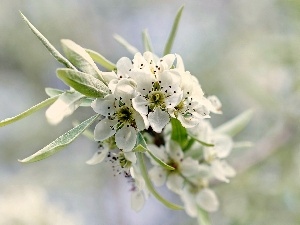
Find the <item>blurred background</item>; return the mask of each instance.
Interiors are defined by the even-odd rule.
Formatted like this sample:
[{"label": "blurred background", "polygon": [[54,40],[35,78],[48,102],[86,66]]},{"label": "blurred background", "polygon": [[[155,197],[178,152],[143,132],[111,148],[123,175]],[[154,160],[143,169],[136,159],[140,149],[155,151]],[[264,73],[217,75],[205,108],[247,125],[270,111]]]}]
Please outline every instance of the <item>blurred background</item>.
[{"label": "blurred background", "polygon": [[[152,40],[155,52],[161,55],[177,10],[184,3],[185,7],[172,52],[182,55],[187,70],[198,77],[206,95],[216,94],[223,103],[223,115],[213,115],[212,123],[216,126],[250,108],[254,110],[253,118],[245,130],[235,137],[235,141],[251,141],[254,145],[250,148],[234,150],[228,160],[236,167],[238,174],[229,184],[214,186],[221,203],[220,211],[212,214],[213,225],[258,225],[262,224],[283,225],[300,224],[300,125],[300,1],[296,0],[192,0],[188,1],[170,0],[159,1],[131,0],[92,0],[88,1],[70,0],[37,1],[33,0],[0,0],[0,120],[17,114],[45,99],[44,87],[65,88],[64,84],[56,77],[55,70],[60,66],[30,31],[19,15],[19,9],[61,52],[60,39],[65,38],[71,39],[82,46],[100,52],[114,63],[122,56],[133,57],[112,38],[115,32],[142,51],[141,31],[147,28]],[[97,149],[97,145],[83,137],[79,138],[65,150],[43,161],[31,164],[21,164],[16,160],[27,157],[70,129],[75,118],[81,121],[93,114],[92,109],[81,109],[57,126],[51,126],[46,122],[43,110],[17,123],[0,129],[0,223],[5,225],[26,224],[117,225],[153,225],[198,224],[184,213],[167,209],[152,197],[146,203],[145,207],[138,214],[130,209],[130,184],[121,176],[114,177],[109,163],[93,166],[85,164]],[[168,193],[161,189],[162,193],[168,198]]]}]

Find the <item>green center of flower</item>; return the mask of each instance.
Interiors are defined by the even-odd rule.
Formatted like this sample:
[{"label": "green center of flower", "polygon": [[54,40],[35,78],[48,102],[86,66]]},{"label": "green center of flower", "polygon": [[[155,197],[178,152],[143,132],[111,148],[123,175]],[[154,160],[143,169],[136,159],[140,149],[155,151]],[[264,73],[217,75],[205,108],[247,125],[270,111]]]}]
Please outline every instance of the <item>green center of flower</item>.
[{"label": "green center of flower", "polygon": [[160,91],[154,91],[150,93],[148,97],[150,105],[149,103],[149,105],[151,110],[152,110],[157,107],[163,108],[164,109],[166,107],[165,102],[165,97],[164,93],[163,93]]},{"label": "green center of flower", "polygon": [[119,122],[122,123],[133,123],[131,122],[135,119],[133,119],[133,113],[132,109],[124,105],[125,106],[120,107],[116,114],[117,117]]}]

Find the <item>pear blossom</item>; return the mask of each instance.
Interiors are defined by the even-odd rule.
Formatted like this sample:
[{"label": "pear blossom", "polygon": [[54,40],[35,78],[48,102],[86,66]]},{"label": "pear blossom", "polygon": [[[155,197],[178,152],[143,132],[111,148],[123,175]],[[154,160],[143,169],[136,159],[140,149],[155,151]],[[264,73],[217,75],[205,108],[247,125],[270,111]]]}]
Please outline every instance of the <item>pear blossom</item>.
[{"label": "pear blossom", "polygon": [[233,142],[231,138],[224,134],[218,133],[214,131],[211,125],[208,121],[203,121],[195,127],[189,129],[189,132],[195,137],[202,141],[209,143],[214,145],[212,146],[204,146],[196,142],[190,151],[198,151],[198,153],[201,148],[203,152],[203,158],[206,163],[210,166],[211,174],[217,179],[224,182],[229,182],[229,178],[235,176],[235,171],[224,159],[229,155],[231,151],[233,146]]},{"label": "pear blossom", "polygon": [[153,161],[154,167],[150,169],[149,174],[152,180],[156,186],[161,186],[166,183],[166,186],[175,193],[179,194],[184,185],[185,180],[202,173],[207,169],[200,165],[198,161],[193,159],[190,157],[185,157],[183,152],[181,148],[177,142],[173,141],[168,141],[165,147],[163,146],[158,147],[154,145],[149,145],[148,147],[151,152],[158,157],[167,164],[175,168],[174,170],[167,170],[163,168],[157,164]]},{"label": "pear blossom", "polygon": [[138,130],[143,130],[146,128],[144,120],[140,114],[132,107],[131,100],[134,95],[135,95],[135,91],[131,84],[130,80],[125,79],[121,79],[116,86],[114,92],[111,94],[109,94],[103,98],[97,98],[91,105],[95,112],[96,112],[106,117],[103,119],[96,125],[94,133],[95,140],[102,141],[114,135],[117,147],[127,152],[132,150],[136,143],[136,136]]}]

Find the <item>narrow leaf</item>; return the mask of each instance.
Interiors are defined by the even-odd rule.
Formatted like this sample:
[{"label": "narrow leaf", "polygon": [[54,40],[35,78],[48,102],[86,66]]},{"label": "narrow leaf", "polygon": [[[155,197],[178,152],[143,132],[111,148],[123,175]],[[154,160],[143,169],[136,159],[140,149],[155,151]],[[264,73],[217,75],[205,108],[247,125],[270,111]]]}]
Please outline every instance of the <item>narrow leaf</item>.
[{"label": "narrow leaf", "polygon": [[101,81],[89,74],[69,69],[58,69],[57,72],[57,76],[65,83],[79,92],[88,97],[95,97],[93,98],[103,97],[110,92],[107,86]]},{"label": "narrow leaf", "polygon": [[171,139],[175,141],[180,144],[180,145],[183,149],[187,143],[188,140],[187,139],[188,135],[186,129],[187,128],[184,128],[179,120],[175,118],[171,118],[172,131],[171,134]]},{"label": "narrow leaf", "polygon": [[32,31],[42,43],[54,57],[57,61],[65,65],[67,67],[76,70],[76,69],[66,58],[62,56],[48,40],[34,27],[24,15],[20,12],[21,15],[23,19]]},{"label": "narrow leaf", "polygon": [[147,147],[146,141],[145,140],[143,136],[140,132],[138,132],[137,137],[137,147],[133,150],[136,152],[148,152],[151,157],[161,166],[165,169],[168,170],[175,170],[175,168],[167,164],[160,159],[151,152]]},{"label": "narrow leaf", "polygon": [[211,225],[211,224],[208,212],[205,211],[200,208],[198,208],[198,224],[201,225]]},{"label": "narrow leaf", "polygon": [[149,34],[147,30],[144,30],[142,33],[142,38],[145,51],[148,51],[153,52],[153,50],[151,40]]},{"label": "narrow leaf", "polygon": [[229,121],[223,124],[215,129],[216,132],[226,134],[232,137],[236,135],[244,129],[245,127],[250,121],[253,115],[253,110],[249,109],[250,110],[245,111],[236,117]]},{"label": "narrow leaf", "polygon": [[60,94],[64,93],[65,91],[59,89],[49,88],[45,88],[45,91],[46,93],[49,97],[53,97]]},{"label": "narrow leaf", "polygon": [[191,138],[198,142],[204,146],[209,147],[213,147],[214,145],[215,144],[208,143],[203,141],[191,136]]},{"label": "narrow leaf", "polygon": [[14,117],[8,118],[1,121],[0,122],[0,127],[2,127],[17,121],[22,119],[32,114],[49,105],[56,101],[58,99],[59,95],[52,97],[45,100],[34,106],[20,114]]},{"label": "narrow leaf", "polygon": [[85,49],[85,50],[95,62],[99,63],[99,64],[109,71],[115,70],[116,66],[115,64],[111,62],[99,53],[95,51],[89,49]]},{"label": "narrow leaf", "polygon": [[138,162],[142,177],[143,177],[148,190],[154,197],[167,207],[174,210],[181,210],[184,209],[180,206],[170,202],[164,198],[157,192],[152,183],[149,177],[147,169],[145,164],[143,154],[145,153],[138,152],[136,153]]},{"label": "narrow leaf", "polygon": [[139,52],[138,49],[133,46],[127,42],[124,38],[119,35],[116,34],[112,37],[114,37],[116,41],[120,43],[123,47],[125,47],[128,51],[129,52],[134,55],[135,53]]},{"label": "narrow leaf", "polygon": [[165,169],[168,170],[175,170],[175,168],[167,164],[157,157],[150,151],[147,149],[147,151],[154,160],[161,166]]},{"label": "narrow leaf", "polygon": [[89,54],[85,51],[86,50],[74,42],[70,40],[66,39],[62,39],[61,42],[64,52],[69,61],[81,71],[88,74],[92,75],[96,78],[101,79],[99,80],[103,81],[103,78],[100,71]]},{"label": "narrow leaf", "polygon": [[99,115],[98,113],[75,127],[59,137],[55,140],[43,148],[32,155],[24,159],[19,161],[24,163],[35,162],[46,158],[56,153],[61,150],[72,142],[84,131],[96,120]]},{"label": "narrow leaf", "polygon": [[59,123],[66,117],[72,114],[80,105],[85,96],[78,92],[66,92],[62,94],[61,94],[57,100],[47,109],[46,113],[46,117],[49,123],[55,125]]},{"label": "narrow leaf", "polygon": [[171,33],[170,31],[169,37],[165,46],[164,53],[164,55],[166,55],[170,53],[172,48],[173,44],[177,31],[178,27],[182,12],[184,8],[184,6],[182,6],[178,11],[175,18],[172,28]]}]

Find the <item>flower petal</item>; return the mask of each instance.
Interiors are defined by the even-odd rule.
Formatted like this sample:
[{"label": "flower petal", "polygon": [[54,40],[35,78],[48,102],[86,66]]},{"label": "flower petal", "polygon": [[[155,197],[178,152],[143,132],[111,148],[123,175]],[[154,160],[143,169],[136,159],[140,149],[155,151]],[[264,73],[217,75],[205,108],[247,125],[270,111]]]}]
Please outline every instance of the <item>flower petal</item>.
[{"label": "flower petal", "polygon": [[205,188],[198,193],[196,197],[196,201],[199,206],[208,212],[212,212],[217,210],[219,206],[219,202],[216,195],[212,190]]},{"label": "flower petal", "polygon": [[180,170],[182,174],[186,177],[188,177],[193,176],[198,174],[200,170],[200,166],[197,160],[195,160],[190,157],[188,157],[183,160],[180,165]]},{"label": "flower petal", "polygon": [[149,175],[151,179],[156,186],[161,186],[165,183],[167,176],[167,172],[162,167],[158,166],[155,166],[149,170]]},{"label": "flower petal", "polygon": [[160,133],[165,126],[166,125],[167,125],[170,120],[169,115],[167,112],[163,111],[159,108],[156,108],[154,112],[150,112],[148,116],[148,118],[150,125],[155,132]]},{"label": "flower petal", "polygon": [[148,114],[148,102],[143,96],[140,95],[136,96],[136,97],[132,99],[132,102],[133,108],[141,114],[146,115]]},{"label": "flower petal", "polygon": [[114,104],[115,100],[114,95],[110,94],[102,98],[98,98],[94,100],[91,104],[91,106],[95,112],[96,112],[104,116],[109,116],[113,115],[115,111],[115,107]]},{"label": "flower petal", "polygon": [[132,67],[132,63],[130,59],[126,57],[123,57],[119,59],[116,65],[117,67],[117,73],[119,77],[127,77],[128,73],[129,73],[133,66]]},{"label": "flower petal", "polygon": [[102,162],[107,156],[109,149],[110,148],[105,148],[102,150],[100,150],[95,153],[92,157],[92,158],[87,161],[85,162],[90,165],[94,165]]},{"label": "flower petal", "polygon": [[182,191],[182,190],[184,183],[184,179],[176,173],[175,172],[171,172],[167,178],[166,186],[172,191],[176,193],[176,194],[180,194]]},{"label": "flower petal", "polygon": [[114,127],[116,125],[116,121],[107,119],[106,118],[102,120],[96,125],[94,132],[94,137],[96,141],[102,141],[110,137],[116,133],[116,131]]},{"label": "flower petal", "polygon": [[216,153],[219,158],[224,158],[228,156],[231,151],[233,147],[233,143],[232,139],[228,136],[226,135],[218,134],[213,137],[214,139],[214,149]]},{"label": "flower petal", "polygon": [[130,126],[128,128],[125,124],[121,129],[116,132],[115,138],[116,144],[118,147],[118,148],[122,149],[126,152],[131,151],[135,145],[136,144],[137,134],[136,129]]},{"label": "flower petal", "polygon": [[141,210],[143,207],[145,202],[145,198],[143,192],[138,190],[137,190],[133,192],[132,191],[131,198],[131,208],[136,211],[136,212]]}]

